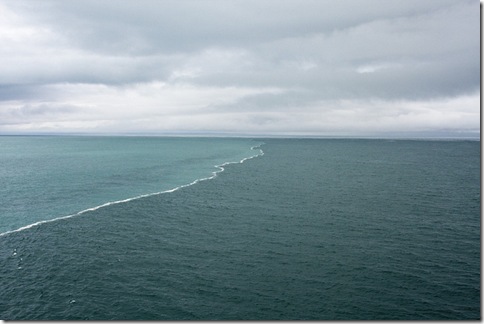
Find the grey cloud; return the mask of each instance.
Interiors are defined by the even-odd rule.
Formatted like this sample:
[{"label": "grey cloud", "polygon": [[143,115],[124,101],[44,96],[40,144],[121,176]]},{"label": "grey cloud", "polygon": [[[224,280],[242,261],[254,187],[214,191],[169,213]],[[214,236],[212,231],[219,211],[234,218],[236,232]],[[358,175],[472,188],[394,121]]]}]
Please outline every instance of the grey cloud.
[{"label": "grey cloud", "polygon": [[359,25],[379,19],[391,19],[429,12],[448,7],[454,1],[425,1],[415,0],[402,2],[394,0],[380,1],[368,0],[363,2],[342,0],[336,1],[312,0],[299,1],[289,0],[265,1],[252,0],[248,1],[195,0],[169,1],[136,1],[122,0],[114,2],[86,0],[81,2],[73,1],[61,1],[23,2],[18,5],[31,14],[33,18],[49,25],[65,35],[73,42],[95,51],[113,51],[117,53],[134,53],[196,50],[209,46],[237,46],[283,38],[333,31]]},{"label": "grey cloud", "polygon": [[68,105],[63,103],[55,104],[57,103],[28,103],[19,106],[14,104],[0,109],[0,125],[22,124],[26,122],[31,122],[37,120],[45,120],[50,118],[61,119],[69,115],[79,112],[79,108],[72,105]]},{"label": "grey cloud", "polygon": [[19,116],[43,115],[56,114],[63,113],[61,114],[69,113],[73,113],[79,110],[75,107],[62,104],[61,105],[43,104],[28,104],[23,106],[22,106],[17,109],[11,111],[12,114]]},{"label": "grey cloud", "polygon": [[2,70],[0,77],[0,84],[15,84],[19,85],[61,83],[98,83],[119,84],[150,81],[168,78],[177,59],[176,57],[162,57],[158,56],[138,57],[102,56],[85,55],[81,53],[52,55],[44,55],[40,54],[32,57],[6,57],[0,65]]},{"label": "grey cloud", "polygon": [[[194,103],[200,97],[206,105],[188,122],[205,121],[204,114],[232,115],[235,124],[254,123],[269,130],[302,131],[298,125],[305,125],[314,132],[326,127],[339,128],[314,119],[331,117],[317,114],[327,104],[349,99],[355,103],[382,100],[395,110],[397,101],[418,102],[451,100],[478,93],[480,85],[480,52],[479,7],[475,1],[433,0],[356,0],[248,0],[117,1],[7,0],[0,4],[5,8],[0,37],[3,45],[0,49],[0,110],[16,101],[16,109],[27,117],[40,115],[62,118],[72,114],[59,108],[63,105],[76,107],[76,100],[82,101],[84,106],[103,110],[116,92],[122,98],[135,98],[152,107],[159,107],[160,112],[150,111],[155,116],[178,110],[150,92],[153,82],[166,84],[175,92],[165,95],[173,101],[184,86],[212,91],[210,95],[202,96],[200,91],[190,91]],[[332,105],[337,109],[330,114],[342,127],[352,128],[361,118],[357,111],[345,108],[347,123],[338,118],[341,107]],[[228,87],[241,90],[237,100],[221,102],[215,98]],[[76,93],[71,97],[59,91],[77,85],[100,85],[100,87],[80,87],[90,93]],[[138,109],[135,102],[130,106],[115,102],[108,109]],[[377,117],[383,110],[365,106],[367,116]],[[471,119],[462,117],[461,127],[475,127]],[[429,126],[436,127],[425,114],[418,114]],[[418,120],[400,117],[395,120],[418,124]],[[172,125],[183,125],[174,116]],[[216,127],[207,122],[205,128]],[[149,95],[143,96],[143,86]],[[138,95],[126,95],[138,91]]]},{"label": "grey cloud", "polygon": [[45,91],[41,90],[38,85],[28,85],[8,84],[0,85],[0,101],[25,100],[29,100],[41,97],[45,95]]},{"label": "grey cloud", "polygon": [[[236,68],[225,67],[219,57],[199,62],[200,74],[190,82],[217,84],[250,85],[323,88],[322,94],[338,87],[341,95],[348,93],[347,88],[354,88],[350,93],[369,91],[368,95],[393,95],[395,87],[382,88],[382,83],[398,82],[401,97],[415,92],[414,81],[403,84],[407,74],[424,81],[431,72],[442,78],[452,78],[460,68],[467,74],[460,73],[459,89],[465,84],[474,90],[480,84],[476,81],[479,71],[474,68],[479,65],[479,13],[474,2],[436,1],[287,1],[123,1],[81,1],[6,2],[14,8],[21,8],[29,13],[29,20],[43,24],[63,37],[62,43],[77,50],[43,55],[42,47],[35,55],[5,58],[0,83],[52,83],[61,82],[117,84],[158,80],[166,80],[194,58],[200,57],[208,49],[218,49],[219,53],[244,50],[246,57],[227,62]],[[390,73],[380,73],[370,77],[353,76],[352,72],[362,66],[387,62],[400,64],[402,77],[395,81]],[[313,63],[318,68],[307,72],[297,67],[297,61]],[[436,85],[427,93],[438,94],[440,83],[428,82]],[[451,93],[449,87],[442,89],[440,95]],[[358,84],[359,79],[365,80],[365,84]]]}]

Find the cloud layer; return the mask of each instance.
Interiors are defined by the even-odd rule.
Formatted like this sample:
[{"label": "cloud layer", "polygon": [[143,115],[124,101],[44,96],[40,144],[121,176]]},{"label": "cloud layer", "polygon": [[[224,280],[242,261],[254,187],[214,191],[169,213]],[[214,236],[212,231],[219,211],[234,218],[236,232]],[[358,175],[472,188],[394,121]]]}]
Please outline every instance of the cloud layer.
[{"label": "cloud layer", "polygon": [[13,1],[0,1],[0,132],[104,132],[108,133],[221,132],[267,134],[375,134],[383,132],[479,132],[480,68],[480,26],[479,5],[476,1],[417,0],[413,1],[375,0],[356,1],[292,0],[223,1],[217,0],[189,1]]}]

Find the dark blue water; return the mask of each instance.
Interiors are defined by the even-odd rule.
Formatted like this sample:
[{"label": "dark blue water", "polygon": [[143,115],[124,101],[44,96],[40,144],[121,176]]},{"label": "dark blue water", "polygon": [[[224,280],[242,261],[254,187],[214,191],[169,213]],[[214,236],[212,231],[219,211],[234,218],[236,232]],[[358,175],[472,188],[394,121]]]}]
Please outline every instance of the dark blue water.
[{"label": "dark blue water", "polygon": [[176,191],[109,206],[71,218],[47,223],[0,237],[0,319],[87,319],[146,320],[211,319],[278,320],[309,319],[313,320],[480,319],[480,143],[471,141],[405,141],[333,139],[264,139],[264,155],[238,164],[232,164],[216,177]]}]

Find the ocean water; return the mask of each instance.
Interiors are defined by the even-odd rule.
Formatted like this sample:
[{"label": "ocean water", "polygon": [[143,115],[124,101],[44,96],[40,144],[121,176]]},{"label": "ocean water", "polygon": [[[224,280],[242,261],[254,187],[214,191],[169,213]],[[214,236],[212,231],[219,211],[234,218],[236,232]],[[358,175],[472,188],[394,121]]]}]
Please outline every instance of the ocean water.
[{"label": "ocean water", "polygon": [[0,180],[3,184],[0,195],[0,293],[0,319],[13,320],[49,319],[136,320],[237,320],[361,320],[445,320],[480,319],[480,141],[460,141],[333,139],[253,139],[100,137],[0,137]]},{"label": "ocean water", "polygon": [[101,206],[173,189],[199,179],[211,177],[222,169],[214,166],[229,162],[237,162],[246,157],[258,154],[251,151],[250,140],[241,140],[194,138],[111,137],[5,136],[0,138],[0,183],[4,184],[0,189],[0,234],[17,230],[35,223],[73,216]]}]

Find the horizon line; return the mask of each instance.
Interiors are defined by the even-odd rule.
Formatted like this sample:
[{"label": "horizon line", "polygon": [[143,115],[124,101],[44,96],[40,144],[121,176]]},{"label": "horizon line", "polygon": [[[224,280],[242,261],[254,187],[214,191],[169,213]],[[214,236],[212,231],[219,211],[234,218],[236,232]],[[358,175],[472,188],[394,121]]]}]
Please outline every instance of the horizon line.
[{"label": "horizon line", "polygon": [[57,136],[110,137],[178,137],[235,138],[325,138],[371,139],[450,139],[473,140],[480,140],[481,136],[480,132],[447,132],[443,131],[427,132],[423,131],[419,132],[388,132],[360,134],[324,134],[278,133],[252,133],[230,132],[161,132],[157,133],[153,132],[64,132],[0,132],[0,136]]}]

